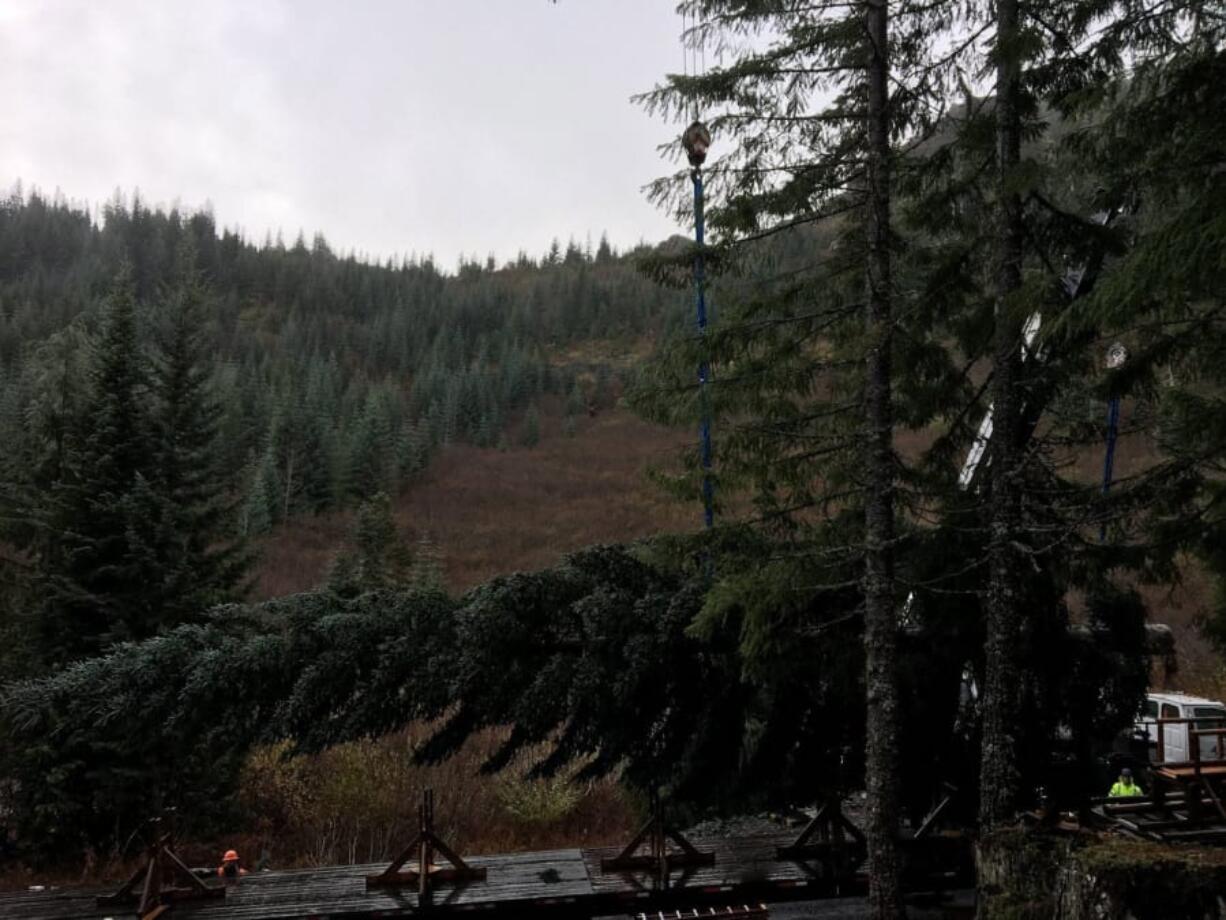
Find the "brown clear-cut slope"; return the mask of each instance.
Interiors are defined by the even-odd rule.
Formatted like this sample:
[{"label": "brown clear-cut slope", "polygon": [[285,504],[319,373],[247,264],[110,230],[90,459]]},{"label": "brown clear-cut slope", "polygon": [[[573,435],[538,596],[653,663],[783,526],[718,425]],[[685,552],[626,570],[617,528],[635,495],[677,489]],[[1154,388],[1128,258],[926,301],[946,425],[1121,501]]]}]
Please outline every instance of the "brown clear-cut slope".
[{"label": "brown clear-cut slope", "polygon": [[[440,552],[448,588],[458,592],[500,574],[549,566],[570,552],[595,543],[632,540],[660,532],[690,530],[701,524],[701,509],[669,499],[646,475],[651,465],[669,466],[688,434],[652,425],[618,407],[581,419],[574,437],[563,435],[559,416],[548,414],[541,420],[542,441],[533,448],[519,446],[516,432],[511,432],[511,447],[503,451],[455,444],[441,452],[425,475],[394,500],[396,521],[410,541],[426,533]],[[349,531],[352,515],[348,512],[296,518],[263,541],[253,597],[260,599],[308,590],[326,580],[328,568]]]}]

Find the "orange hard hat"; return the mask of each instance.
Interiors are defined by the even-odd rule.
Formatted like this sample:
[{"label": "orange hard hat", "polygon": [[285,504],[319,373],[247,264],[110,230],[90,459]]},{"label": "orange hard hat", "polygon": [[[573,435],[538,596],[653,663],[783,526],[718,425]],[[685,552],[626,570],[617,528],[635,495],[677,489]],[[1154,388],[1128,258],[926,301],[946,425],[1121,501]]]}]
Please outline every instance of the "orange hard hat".
[{"label": "orange hard hat", "polygon": [[233,849],[226,851],[223,858],[223,862],[239,861],[239,854],[234,850]]}]

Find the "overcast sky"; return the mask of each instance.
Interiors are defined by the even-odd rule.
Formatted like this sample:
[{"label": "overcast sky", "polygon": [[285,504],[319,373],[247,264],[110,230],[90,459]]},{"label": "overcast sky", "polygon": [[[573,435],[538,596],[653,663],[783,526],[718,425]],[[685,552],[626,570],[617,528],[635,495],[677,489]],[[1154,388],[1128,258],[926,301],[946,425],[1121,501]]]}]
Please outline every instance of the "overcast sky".
[{"label": "overcast sky", "polygon": [[629,97],[683,67],[673,0],[302,0],[0,0],[0,183],[6,190],[15,180],[97,206],[119,190],[137,189],[149,203],[212,204],[218,221],[260,242],[267,232],[323,232],[335,248],[379,256],[432,252],[446,268],[462,253],[510,259],[521,247],[539,255],[554,236],[597,239],[604,229],[619,248],[666,236],[677,228],[644,198],[640,187],[669,168],[655,149],[680,131],[630,104]]}]

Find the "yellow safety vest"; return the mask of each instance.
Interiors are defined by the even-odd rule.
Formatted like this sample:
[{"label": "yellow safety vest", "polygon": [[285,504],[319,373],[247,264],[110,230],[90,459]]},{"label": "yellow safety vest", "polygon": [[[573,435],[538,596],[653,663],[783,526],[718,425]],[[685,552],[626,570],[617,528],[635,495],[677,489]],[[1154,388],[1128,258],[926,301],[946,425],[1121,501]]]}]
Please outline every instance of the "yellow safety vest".
[{"label": "yellow safety vest", "polygon": [[1111,788],[1109,796],[1114,797],[1119,797],[1138,796],[1143,795],[1143,790],[1138,786],[1133,783],[1126,783],[1122,781],[1117,781]]}]

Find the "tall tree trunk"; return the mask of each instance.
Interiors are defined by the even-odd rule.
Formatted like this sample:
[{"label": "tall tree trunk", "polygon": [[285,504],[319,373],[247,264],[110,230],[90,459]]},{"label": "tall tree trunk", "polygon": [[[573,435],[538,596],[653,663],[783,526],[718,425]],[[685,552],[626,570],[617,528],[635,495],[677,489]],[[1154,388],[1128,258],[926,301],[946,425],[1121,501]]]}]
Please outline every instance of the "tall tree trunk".
[{"label": "tall tree trunk", "polygon": [[891,185],[890,180],[888,20],[887,0],[866,0],[865,9],[868,85],[866,332],[867,336],[865,431],[867,451],[867,499],[865,505],[865,534],[866,546],[864,643],[866,656],[867,728],[866,752],[868,805],[867,824],[870,912],[877,920],[894,920],[902,915],[897,846],[899,805],[898,754],[897,619],[895,614],[893,561],[895,468],[892,439],[891,382],[891,261],[889,239]]},{"label": "tall tree trunk", "polygon": [[987,628],[980,780],[980,825],[987,831],[1012,818],[1018,799],[1017,742],[1021,698],[1017,657],[1021,630],[1021,615],[1018,593],[1019,561],[1016,550],[1021,528],[1019,419],[1021,412],[1020,387],[1022,327],[1016,296],[1021,284],[1023,226],[1020,196],[1010,187],[1020,161],[1021,131],[1019,108],[1021,63],[1018,58],[1019,0],[998,0],[996,118],[998,150],[998,210],[995,306],[996,319],[992,391],[993,407]]}]

